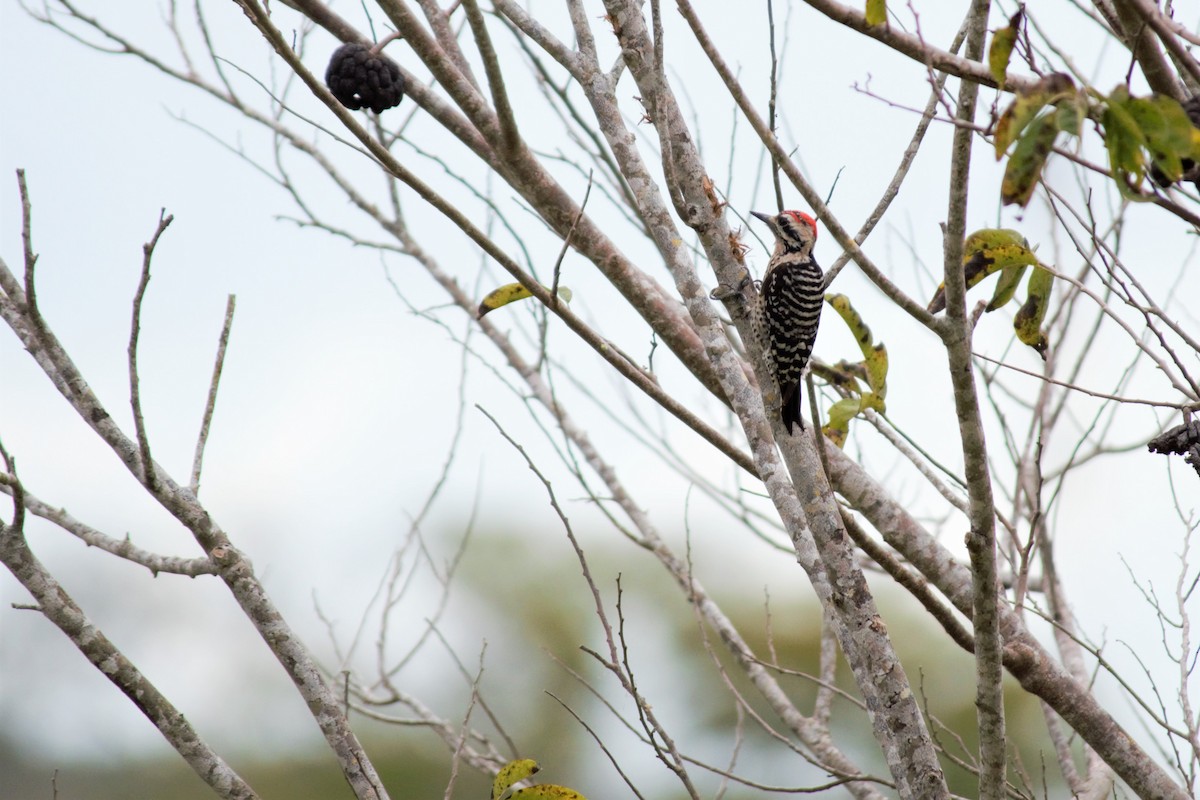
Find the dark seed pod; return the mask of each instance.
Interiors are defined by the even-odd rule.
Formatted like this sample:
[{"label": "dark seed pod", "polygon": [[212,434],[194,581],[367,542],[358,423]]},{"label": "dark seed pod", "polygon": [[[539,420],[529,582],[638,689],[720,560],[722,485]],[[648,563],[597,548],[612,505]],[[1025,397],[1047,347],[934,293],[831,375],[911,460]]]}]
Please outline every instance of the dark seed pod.
[{"label": "dark seed pod", "polygon": [[368,46],[358,43],[347,43],[338,48],[332,55],[326,74],[326,83],[332,94],[347,108],[353,110],[368,108],[377,113],[400,104],[406,84],[397,64],[382,54],[372,53]]}]

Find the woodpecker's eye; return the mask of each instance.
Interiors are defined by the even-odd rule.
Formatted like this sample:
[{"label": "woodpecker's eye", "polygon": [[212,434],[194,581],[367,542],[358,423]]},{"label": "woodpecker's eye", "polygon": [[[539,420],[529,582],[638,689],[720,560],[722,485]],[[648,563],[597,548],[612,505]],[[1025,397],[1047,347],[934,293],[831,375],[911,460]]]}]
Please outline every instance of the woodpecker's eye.
[{"label": "woodpecker's eye", "polygon": [[805,213],[793,210],[789,210],[780,213],[777,219],[781,228],[790,228],[798,238],[805,230],[814,241],[816,237],[816,225],[815,221],[812,217]]}]

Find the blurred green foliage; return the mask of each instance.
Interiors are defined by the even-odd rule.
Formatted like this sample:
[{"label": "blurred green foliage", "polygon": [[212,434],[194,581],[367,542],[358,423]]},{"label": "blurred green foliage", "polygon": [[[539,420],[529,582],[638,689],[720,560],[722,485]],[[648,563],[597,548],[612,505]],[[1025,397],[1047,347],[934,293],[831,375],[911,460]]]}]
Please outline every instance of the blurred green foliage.
[{"label": "blurred green foliage", "polygon": [[[584,645],[607,657],[608,650],[577,561],[561,533],[524,529],[509,536],[479,536],[470,545],[444,625],[467,672],[477,669],[482,639],[487,641],[480,693],[519,751],[505,756],[537,758],[550,781],[571,786],[589,797],[618,798],[632,796],[592,738],[558,700],[579,714],[617,752],[645,795],[664,800],[684,796],[657,760],[566,667],[578,674],[636,725],[636,714],[614,678],[579,648]],[[644,551],[608,536],[577,533],[615,631],[618,575],[631,665],[639,686],[680,747],[724,767],[735,744],[739,713],[720,671],[760,715],[776,725],[773,715],[741,675],[712,631],[702,630],[688,602]],[[720,574],[712,574],[711,553],[695,556],[698,574],[709,572],[709,591],[736,623],[760,657],[797,673],[817,673],[822,618],[810,589],[793,561],[794,579],[789,582],[785,554],[773,579],[737,568],[735,555]],[[910,679],[941,726],[937,738],[962,759],[976,747],[972,657],[949,643],[919,606],[884,577],[871,576],[877,601]],[[45,762],[0,740],[0,799],[189,800],[213,796],[180,758],[165,749],[161,758],[108,765]],[[354,720],[384,782],[395,797],[442,798],[451,770],[451,751],[426,728]],[[282,760],[262,761],[249,752],[223,754],[263,797],[333,800],[352,796],[329,753],[300,752]],[[784,785],[821,783],[826,779],[746,720],[738,768],[757,780]],[[1008,698],[1008,726],[1020,762],[1040,780],[1043,765],[1054,761],[1036,700],[1015,691]],[[886,776],[865,716],[848,699],[837,699],[832,713],[835,737],[865,769]],[[442,679],[458,688],[458,699],[442,699],[434,711],[457,724],[469,704],[470,681],[453,668]],[[486,797],[492,780],[462,765],[453,796],[476,799]],[[801,711],[811,712],[815,691],[812,681],[796,673],[779,677]],[[944,761],[952,792],[970,797],[976,789],[973,777]],[[848,669],[841,663],[837,683],[847,694],[857,695]],[[719,781],[698,768],[693,773],[702,791],[711,791]],[[760,793],[730,784],[726,798],[760,797]],[[486,715],[476,708],[471,721],[487,729]],[[504,737],[490,728],[487,735],[505,752]],[[771,558],[755,543],[753,559]],[[1052,782],[1047,795],[1059,796],[1062,786]],[[57,769],[57,796],[50,784]],[[382,709],[402,717],[402,709]],[[764,586],[772,584],[769,604]]]}]

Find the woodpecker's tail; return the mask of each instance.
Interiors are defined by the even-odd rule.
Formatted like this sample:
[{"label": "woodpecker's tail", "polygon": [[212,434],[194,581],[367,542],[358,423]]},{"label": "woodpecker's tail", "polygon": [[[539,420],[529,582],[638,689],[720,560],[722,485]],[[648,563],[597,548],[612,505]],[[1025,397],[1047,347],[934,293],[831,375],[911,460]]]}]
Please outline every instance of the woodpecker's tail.
[{"label": "woodpecker's tail", "polygon": [[802,432],[805,428],[801,414],[801,382],[797,381],[792,387],[785,392],[782,401],[782,419],[789,435],[793,435],[793,425],[798,423]]}]

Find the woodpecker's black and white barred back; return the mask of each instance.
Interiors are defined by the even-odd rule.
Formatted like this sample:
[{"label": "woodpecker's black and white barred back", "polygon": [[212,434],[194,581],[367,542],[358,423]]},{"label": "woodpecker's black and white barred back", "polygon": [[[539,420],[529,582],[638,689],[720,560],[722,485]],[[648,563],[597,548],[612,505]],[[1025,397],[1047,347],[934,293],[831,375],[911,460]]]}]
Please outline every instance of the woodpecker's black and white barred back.
[{"label": "woodpecker's black and white barred back", "polygon": [[774,215],[757,212],[750,212],[769,226],[775,237],[774,251],[762,280],[761,294],[753,320],[769,366],[777,381],[782,398],[782,420],[790,436],[796,422],[804,430],[801,414],[801,382],[804,369],[810,359],[819,325],[824,293],[824,276],[812,253],[817,234],[815,219],[802,212],[789,210]]}]

